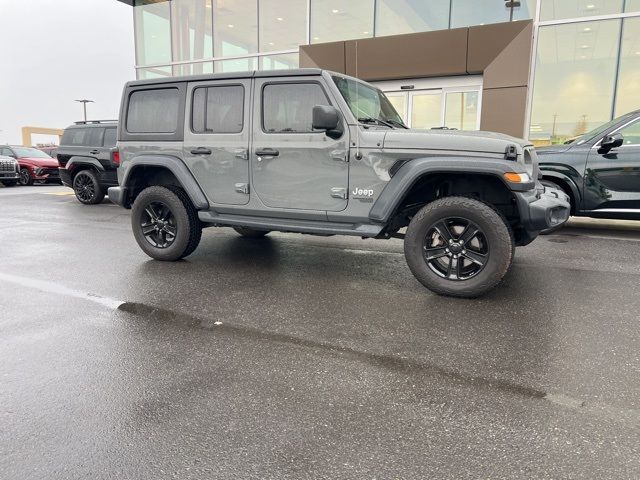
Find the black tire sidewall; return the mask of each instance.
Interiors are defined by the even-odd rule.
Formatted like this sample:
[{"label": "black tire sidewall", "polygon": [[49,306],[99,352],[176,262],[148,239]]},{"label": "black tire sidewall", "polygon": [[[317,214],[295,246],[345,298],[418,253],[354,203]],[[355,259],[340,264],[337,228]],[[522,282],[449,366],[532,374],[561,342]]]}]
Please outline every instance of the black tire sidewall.
[{"label": "black tire sidewall", "polygon": [[[82,170],[74,176],[72,186],[77,199],[82,203],[88,205],[93,205],[102,202],[105,196],[105,193],[95,173],[91,170]],[[90,200],[86,201],[80,198],[77,192],[76,187],[76,180],[81,176],[85,176],[89,178],[92,182],[94,186],[94,195]]]},{"label": "black tire sidewall", "polygon": [[[406,260],[411,271],[422,284],[434,292],[444,295],[471,298],[482,295],[497,285],[502,279],[511,265],[514,247],[513,237],[508,226],[501,215],[490,206],[480,201],[464,197],[447,197],[433,202],[422,208],[412,219],[407,230],[404,247]],[[439,276],[430,269],[423,255],[424,242],[428,230],[440,219],[456,217],[472,221],[482,230],[489,246],[489,258],[483,270],[469,280],[455,281],[446,279]]]},{"label": "black tire sidewall", "polygon": [[[29,171],[27,168],[21,168],[20,171],[20,178],[18,182],[23,186],[29,186],[33,184],[33,180]],[[24,171],[27,174],[28,178],[27,182],[24,182],[23,179]]]},{"label": "black tire sidewall", "polygon": [[[136,240],[141,249],[148,255],[156,260],[167,261],[174,261],[183,257],[190,244],[190,237],[192,228],[186,207],[181,200],[174,192],[167,188],[159,186],[155,186],[147,188],[140,193],[133,204],[131,218],[133,234]],[[167,248],[161,248],[155,247],[149,243],[142,232],[141,221],[145,207],[154,202],[159,202],[167,205],[174,217],[176,224],[176,237],[173,243]]]}]

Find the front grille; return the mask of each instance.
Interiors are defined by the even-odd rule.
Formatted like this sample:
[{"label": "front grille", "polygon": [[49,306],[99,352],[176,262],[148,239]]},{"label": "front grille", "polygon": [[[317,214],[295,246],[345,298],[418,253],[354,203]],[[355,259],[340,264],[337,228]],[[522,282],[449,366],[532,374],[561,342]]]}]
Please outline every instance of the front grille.
[{"label": "front grille", "polygon": [[0,171],[9,172],[15,172],[15,163],[10,161],[0,161]]},{"label": "front grille", "polygon": [[41,175],[58,176],[59,174],[59,172],[57,168],[42,168],[40,174]]}]

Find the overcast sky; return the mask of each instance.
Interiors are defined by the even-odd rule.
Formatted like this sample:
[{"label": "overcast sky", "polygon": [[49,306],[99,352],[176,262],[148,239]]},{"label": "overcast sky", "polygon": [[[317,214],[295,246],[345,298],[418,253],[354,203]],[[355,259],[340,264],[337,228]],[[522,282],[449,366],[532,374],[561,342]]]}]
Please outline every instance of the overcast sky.
[{"label": "overcast sky", "polygon": [[[21,127],[26,126],[64,128],[75,121],[82,120],[82,105],[73,100],[85,98],[95,100],[95,104],[88,104],[88,119],[117,119],[121,92],[125,82],[135,78],[132,8],[116,0],[0,0],[0,66],[0,143],[21,144]],[[50,136],[35,136],[34,143],[58,139]]]}]

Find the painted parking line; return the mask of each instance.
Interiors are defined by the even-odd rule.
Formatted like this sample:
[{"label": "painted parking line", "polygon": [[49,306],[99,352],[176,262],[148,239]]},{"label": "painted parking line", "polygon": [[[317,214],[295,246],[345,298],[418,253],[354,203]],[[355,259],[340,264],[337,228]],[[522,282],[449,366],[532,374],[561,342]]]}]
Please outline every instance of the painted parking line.
[{"label": "painted parking line", "polygon": [[70,192],[38,192],[39,194],[44,195],[63,196],[69,196],[74,195],[76,194],[72,191]]}]

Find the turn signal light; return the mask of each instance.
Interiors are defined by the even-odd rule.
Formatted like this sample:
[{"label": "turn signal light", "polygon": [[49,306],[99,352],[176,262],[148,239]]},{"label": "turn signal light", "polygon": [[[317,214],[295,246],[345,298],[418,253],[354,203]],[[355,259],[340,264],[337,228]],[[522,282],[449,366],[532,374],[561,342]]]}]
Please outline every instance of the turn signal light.
[{"label": "turn signal light", "polygon": [[509,172],[505,173],[504,172],[504,177],[508,182],[515,183],[527,183],[531,181],[531,180],[530,176],[526,173],[521,173]]}]

